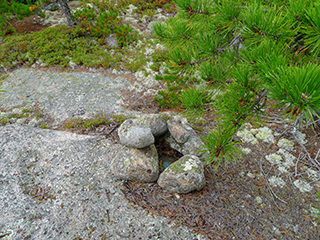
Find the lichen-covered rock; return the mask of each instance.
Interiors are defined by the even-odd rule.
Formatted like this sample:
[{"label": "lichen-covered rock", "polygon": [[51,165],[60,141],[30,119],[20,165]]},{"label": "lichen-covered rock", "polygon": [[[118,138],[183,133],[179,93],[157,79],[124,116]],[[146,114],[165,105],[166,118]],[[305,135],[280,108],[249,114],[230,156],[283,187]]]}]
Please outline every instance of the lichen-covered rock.
[{"label": "lichen-covered rock", "polygon": [[185,129],[181,123],[177,122],[174,120],[169,120],[167,121],[168,129],[171,135],[177,143],[183,144],[184,143],[188,140],[190,136],[190,132],[186,129]]},{"label": "lichen-covered rock", "polygon": [[111,170],[115,178],[125,180],[129,180],[141,182],[153,182],[157,180],[159,175],[159,167],[158,154],[154,145],[153,145],[140,149],[124,147],[119,152],[112,161],[111,166]]},{"label": "lichen-covered rock", "polygon": [[181,194],[185,194],[190,192],[194,190],[201,190],[205,185],[204,167],[202,162],[197,156],[193,155],[186,155],[181,158],[177,161],[173,163],[164,170],[160,175],[158,181],[159,186],[165,189],[170,192],[180,193]]},{"label": "lichen-covered rock", "polygon": [[168,131],[167,124],[166,122],[161,115],[157,114],[149,114],[147,115],[139,117],[135,123],[136,124],[141,127],[149,127],[154,137],[158,137],[162,135]]},{"label": "lichen-covered rock", "polygon": [[128,147],[139,148],[143,148],[149,146],[155,142],[155,139],[149,127],[143,127],[137,126],[133,123],[137,121],[134,119],[129,119],[122,123],[122,124],[118,130],[118,134],[120,139],[120,142],[124,145]]}]

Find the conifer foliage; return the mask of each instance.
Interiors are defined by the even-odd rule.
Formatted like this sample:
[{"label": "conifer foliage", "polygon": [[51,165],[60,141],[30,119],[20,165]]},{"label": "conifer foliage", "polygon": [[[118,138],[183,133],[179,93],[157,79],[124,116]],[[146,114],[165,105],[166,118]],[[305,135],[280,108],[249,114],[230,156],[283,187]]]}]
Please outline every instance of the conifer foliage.
[{"label": "conifer foliage", "polygon": [[239,156],[239,150],[236,146],[237,142],[233,141],[234,134],[245,122],[249,117],[260,114],[268,98],[277,101],[283,110],[283,114],[292,119],[297,119],[301,126],[307,126],[314,122],[314,117],[320,107],[320,69],[319,65],[320,49],[320,2],[313,0],[174,0],[178,10],[176,15],[165,22],[154,24],[154,32],[161,42],[168,47],[170,60],[168,64],[169,71],[162,78],[167,80],[168,92],[161,91],[162,99],[158,99],[160,103],[164,104],[166,99],[169,104],[175,105],[180,104],[191,115],[201,116],[208,107],[217,111],[220,117],[217,122],[217,130],[210,133],[205,139],[205,151],[210,151],[209,163],[219,166],[222,161],[228,162]]}]

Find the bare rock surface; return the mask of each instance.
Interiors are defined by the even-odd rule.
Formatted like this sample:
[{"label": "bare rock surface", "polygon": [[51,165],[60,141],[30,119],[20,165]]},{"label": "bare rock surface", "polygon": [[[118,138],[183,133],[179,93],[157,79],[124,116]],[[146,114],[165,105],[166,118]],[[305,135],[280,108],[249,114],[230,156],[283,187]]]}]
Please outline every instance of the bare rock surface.
[{"label": "bare rock surface", "polygon": [[201,190],[205,185],[204,167],[201,161],[197,156],[193,155],[186,155],[181,158],[177,161],[173,163],[164,170],[160,175],[158,182],[159,186],[171,192],[179,193],[184,194],[188,193],[194,190]]},{"label": "bare rock surface", "polygon": [[8,110],[18,106],[31,106],[36,104],[45,112],[52,116],[57,124],[69,118],[78,117],[86,118],[100,111],[106,114],[118,113],[133,114],[135,112],[126,110],[122,105],[122,100],[121,91],[131,85],[126,79],[120,76],[116,77],[110,77],[101,72],[51,72],[32,69],[18,69],[10,73],[3,84],[3,88],[10,90],[3,94],[4,98],[0,99],[1,106]]},{"label": "bare rock surface", "polygon": [[113,159],[111,163],[111,169],[115,177],[119,179],[125,180],[129,180],[141,182],[153,182],[158,179],[159,171],[159,165],[158,154],[156,149],[154,145],[150,145],[150,146],[140,149],[133,148],[123,147]]},{"label": "bare rock surface", "polygon": [[153,217],[141,208],[137,207],[126,201],[119,187],[119,181],[115,181],[111,176],[111,161],[123,147],[106,139],[98,137],[79,135],[72,133],[34,128],[30,126],[13,124],[0,127],[0,233],[6,233],[6,239],[31,239],[35,240],[50,239],[206,239],[201,235],[194,234],[189,228],[177,225],[161,217]]}]

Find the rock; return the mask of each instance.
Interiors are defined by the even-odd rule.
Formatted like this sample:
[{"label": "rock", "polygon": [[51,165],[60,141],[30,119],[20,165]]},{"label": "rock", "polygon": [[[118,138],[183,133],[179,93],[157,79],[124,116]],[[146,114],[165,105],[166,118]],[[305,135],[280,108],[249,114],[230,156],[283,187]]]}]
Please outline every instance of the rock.
[{"label": "rock", "polygon": [[109,36],[105,38],[105,40],[108,46],[111,47],[118,47],[118,45],[116,37],[114,34],[110,34]]},{"label": "rock", "polygon": [[173,163],[164,170],[160,175],[158,181],[159,186],[169,191],[169,192],[173,192],[177,193],[184,194],[188,193],[194,190],[201,190],[205,185],[204,167],[202,162],[197,156],[193,155],[186,155],[181,158],[177,161]]},{"label": "rock", "polygon": [[129,180],[143,182],[153,182],[157,180],[159,175],[159,167],[158,154],[154,145],[152,145],[142,149],[123,147],[112,161],[111,164],[111,169],[116,179]]},{"label": "rock", "polygon": [[179,123],[173,120],[168,120],[167,123],[169,131],[172,136],[177,143],[181,143],[182,144],[186,142],[190,136],[190,132],[183,127],[182,124]]},{"label": "rock", "polygon": [[162,135],[168,131],[167,124],[166,122],[161,115],[157,114],[147,114],[149,115],[142,116],[138,119],[137,120],[135,124],[136,124],[141,127],[149,127],[154,137],[158,137]]},{"label": "rock", "polygon": [[[171,134],[173,134],[166,137],[166,141],[170,144],[171,148],[172,148],[178,151],[184,155],[195,155],[199,157],[203,155],[204,154],[197,151],[203,149],[204,144],[200,138],[193,129],[182,121],[183,122],[180,122],[173,120],[171,121],[170,121],[169,125],[171,125]],[[172,126],[176,126],[178,128],[174,130]],[[190,136],[187,138],[188,134]],[[178,141],[175,139],[177,137]],[[181,133],[179,132],[177,131],[181,131]],[[183,141],[186,140],[185,142]]]},{"label": "rock", "polygon": [[118,134],[120,139],[120,142],[124,145],[128,147],[139,148],[143,148],[148,146],[154,143],[156,141],[155,140],[150,128],[146,127],[143,127],[135,126],[136,119],[129,119],[125,121],[124,121],[118,130]]}]

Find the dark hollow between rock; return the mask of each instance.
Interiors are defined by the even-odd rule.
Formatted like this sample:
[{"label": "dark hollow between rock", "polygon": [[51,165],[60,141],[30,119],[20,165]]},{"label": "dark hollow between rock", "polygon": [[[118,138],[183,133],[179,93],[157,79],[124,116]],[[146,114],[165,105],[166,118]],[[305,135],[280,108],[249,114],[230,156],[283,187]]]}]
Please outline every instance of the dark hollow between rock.
[{"label": "dark hollow between rock", "polygon": [[165,168],[182,157],[183,155],[179,152],[171,147],[169,143],[165,140],[165,136],[155,140],[155,146],[157,150],[159,159],[160,171],[161,172],[163,172]]}]

